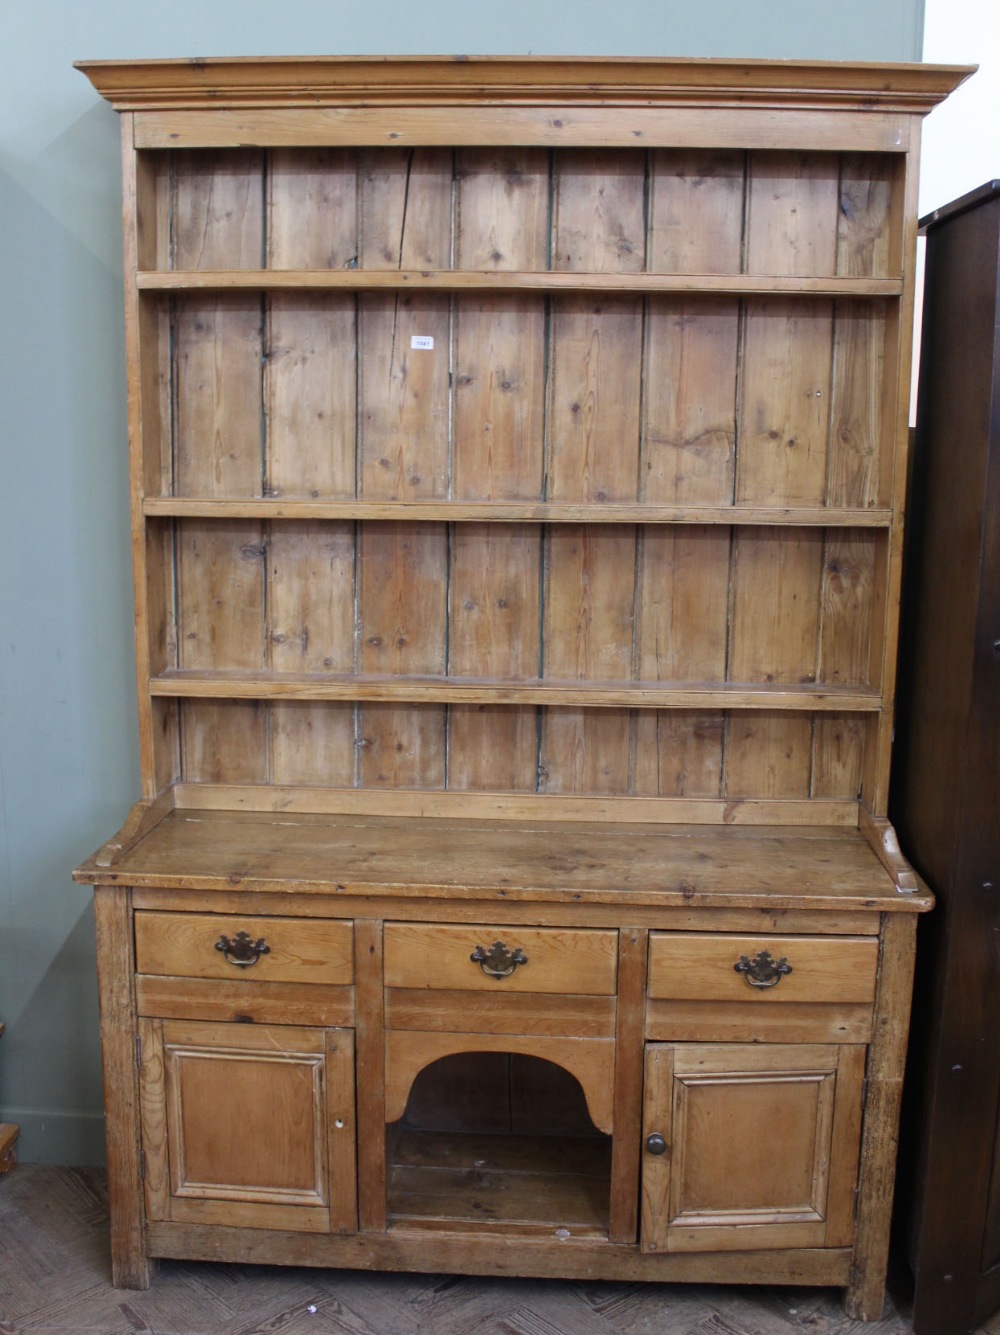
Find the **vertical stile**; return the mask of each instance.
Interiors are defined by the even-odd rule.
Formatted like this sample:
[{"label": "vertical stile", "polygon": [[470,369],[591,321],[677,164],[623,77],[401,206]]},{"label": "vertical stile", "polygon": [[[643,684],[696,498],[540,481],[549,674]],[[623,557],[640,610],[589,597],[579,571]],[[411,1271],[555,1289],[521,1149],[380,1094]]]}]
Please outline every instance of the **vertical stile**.
[{"label": "vertical stile", "polygon": [[127,114],[122,117],[123,233],[126,282],[125,315],[129,421],[131,541],[134,585],[140,760],[144,795],[151,797],[178,776],[177,708],[149,698],[148,677],[169,665],[169,646],[177,639],[172,619],[173,605],[172,555],[169,527],[147,523],[142,514],[143,496],[163,494],[169,485],[169,431],[164,430],[161,414],[165,335],[169,328],[160,305],[142,298],[136,288],[135,269],[155,267],[163,244],[161,227],[165,189],[162,175],[148,155],[137,155],[133,143],[133,117]]},{"label": "vertical stile", "polygon": [[[357,349],[355,300],[353,295],[273,292],[270,296],[268,353],[265,364],[266,495],[349,499],[355,495]],[[347,521],[272,522],[268,545],[268,644],[272,668],[279,672],[351,672],[354,667],[354,525]],[[268,176],[267,267],[274,269],[343,269],[358,263],[357,160],[350,150],[276,150],[271,153]],[[272,782],[280,783],[354,785],[354,711],[352,705],[332,702],[274,702],[270,705]]]},{"label": "vertical stile", "polygon": [[871,681],[883,695],[883,707],[870,744],[865,749],[862,797],[872,814],[886,815],[894,704],[903,530],[902,516],[905,501],[912,344],[909,334],[913,321],[917,231],[920,123],[913,120],[908,152],[893,173],[887,228],[890,271],[903,276],[903,291],[899,301],[892,304],[886,323],[884,363],[886,368],[881,416],[882,458],[886,463],[881,483],[882,492],[893,511],[893,525],[876,549],[870,665]]},{"label": "vertical stile", "polygon": [[[730,504],[734,486],[736,397],[739,345],[739,305],[733,298],[652,298],[648,300],[643,430],[639,500],[675,504]],[[718,526],[648,527],[643,536],[639,577],[637,643],[638,675],[644,680],[721,681],[725,679],[730,530]],[[652,155],[649,267],[652,272],[738,273],[741,266],[746,157],[743,153],[658,151]],[[643,711],[638,720],[636,793],[667,796],[718,796],[721,782],[723,717],[719,712]]]},{"label": "vertical stile", "polygon": [[[144,494],[175,496],[173,384],[173,304],[166,293],[159,297],[149,294],[140,302],[140,335],[143,384],[143,451],[145,471]],[[162,597],[163,639],[156,649],[154,636],[150,644],[150,672],[154,673],[177,666],[177,522],[160,521],[159,525],[146,520],[146,547],[152,600]],[[136,154],[136,171],[154,171],[153,234],[145,227],[140,228],[139,268],[167,271],[172,265],[172,164],[170,155]],[[155,768],[154,789],[159,790],[178,779],[184,770],[180,747],[180,707],[177,701],[151,700],[150,704],[154,727],[153,761]],[[150,439],[158,441],[155,451],[149,448]],[[158,584],[163,592],[152,593],[153,584]],[[140,719],[145,706],[140,702]]]},{"label": "vertical stile", "polygon": [[[359,354],[360,494],[367,499],[443,499],[448,495],[450,318],[448,297],[430,293],[364,294],[359,302]],[[443,673],[446,660],[447,610],[443,594],[447,561],[447,536],[444,524],[386,523],[361,525],[359,600],[362,672]],[[361,157],[359,265],[368,269],[447,268],[451,256],[452,152],[438,149],[384,150],[369,152]],[[366,705],[362,711],[360,774],[362,785],[441,788],[445,780],[445,707]],[[433,337],[433,350],[411,347],[413,336]]]},{"label": "vertical stile", "polygon": [[[141,441],[142,496],[171,495],[172,484],[170,360],[171,321],[169,303],[146,296],[137,301],[138,360],[140,368],[139,414]],[[134,542],[135,580],[145,572],[148,671],[155,675],[176,662],[174,538],[169,524],[145,521],[137,511],[134,517],[135,531],[145,529],[144,541]],[[129,145],[135,176],[136,261],[139,268],[151,269],[165,263],[169,244],[169,174],[163,161],[150,155],[135,155]],[[150,781],[154,792],[180,777],[179,718],[176,702],[152,701],[139,707],[141,717],[148,706],[153,728],[151,761],[153,774],[143,765],[144,783]],[[133,504],[138,499],[133,480]]]},{"label": "vertical stile", "polygon": [[[259,298],[248,294],[202,295],[178,300],[175,332],[176,476],[178,494],[240,498],[260,494],[260,381],[262,334]],[[180,667],[263,667],[265,659],[263,533],[258,521],[184,520],[178,528],[178,661]],[[257,151],[240,150],[178,155],[174,166],[171,249],[177,269],[259,268],[263,238],[262,157]],[[264,708],[256,702],[185,701],[181,717],[185,777],[190,781],[261,782],[265,774]]]},{"label": "vertical stile", "polygon": [[[453,497],[457,500],[538,500],[542,493],[543,393],[545,305],[541,295],[483,294],[456,299],[453,405]],[[460,524],[454,528],[449,570],[450,674],[524,679],[536,674],[540,547],[537,528],[527,525]],[[549,173],[545,150],[461,150],[456,157],[455,259],[457,268],[490,271],[546,269]],[[453,788],[531,790],[535,783],[536,721],[530,707],[452,705],[449,720],[449,783]]]},{"label": "vertical stile", "polygon": [[[610,295],[598,297],[564,295],[553,299],[547,414],[547,496],[550,500],[594,503],[635,498],[640,429],[643,303],[639,297]],[[558,525],[548,530],[544,601],[543,674],[551,678],[619,680],[632,677],[636,528],[618,525]],[[645,155],[575,149],[556,156],[552,228],[554,267],[561,271],[636,273],[645,268]],[[544,714],[539,783],[546,791],[628,793],[630,772],[630,715],[626,709],[579,710],[549,710]]]}]

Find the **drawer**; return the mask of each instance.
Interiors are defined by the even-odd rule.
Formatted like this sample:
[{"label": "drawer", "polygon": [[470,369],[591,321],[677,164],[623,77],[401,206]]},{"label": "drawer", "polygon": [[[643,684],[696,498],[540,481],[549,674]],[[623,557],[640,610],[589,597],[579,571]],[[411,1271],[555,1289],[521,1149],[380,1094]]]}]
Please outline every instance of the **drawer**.
[{"label": "drawer", "polygon": [[384,930],[385,983],[387,987],[591,995],[613,995],[616,990],[617,960],[617,932],[613,930],[476,925],[387,923]]},{"label": "drawer", "polygon": [[317,919],[139,911],[134,915],[137,973],[178,977],[342,985],[354,982],[352,923]]},{"label": "drawer", "polygon": [[[675,1000],[768,1003],[814,1002],[821,1003],[870,1003],[874,1000],[878,954],[878,939],[865,937],[750,936],[729,934],[672,933],[651,933],[648,984],[649,997]],[[757,968],[754,984],[754,966],[763,952],[768,952]],[[736,969],[745,960],[752,967]]]}]

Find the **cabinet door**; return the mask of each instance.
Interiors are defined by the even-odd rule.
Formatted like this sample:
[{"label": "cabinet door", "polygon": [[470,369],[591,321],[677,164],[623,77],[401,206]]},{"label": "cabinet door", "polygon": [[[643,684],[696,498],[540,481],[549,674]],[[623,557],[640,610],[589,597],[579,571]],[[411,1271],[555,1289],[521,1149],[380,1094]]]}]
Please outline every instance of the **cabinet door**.
[{"label": "cabinet door", "polygon": [[152,1020],[140,1020],[143,1149],[145,1153],[146,1208],[149,1219],[314,1231],[352,1231],[356,1226],[353,1032],[349,1030]]},{"label": "cabinet door", "polygon": [[711,1251],[850,1245],[853,1231],[853,1201],[857,1175],[865,1049],[863,1045],[649,1044],[646,1051],[642,1193],[642,1246],[645,1251]]}]

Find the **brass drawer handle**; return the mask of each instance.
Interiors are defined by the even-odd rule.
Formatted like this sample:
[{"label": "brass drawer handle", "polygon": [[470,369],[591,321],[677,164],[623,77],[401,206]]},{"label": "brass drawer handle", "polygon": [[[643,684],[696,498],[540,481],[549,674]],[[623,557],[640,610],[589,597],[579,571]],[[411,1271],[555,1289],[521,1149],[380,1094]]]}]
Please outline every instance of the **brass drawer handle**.
[{"label": "brass drawer handle", "polygon": [[734,966],[735,971],[742,974],[748,985],[760,989],[775,987],[784,976],[794,971],[783,956],[777,962],[765,948],[751,959],[743,954]]},{"label": "brass drawer handle", "polygon": [[498,981],[513,974],[517,966],[528,964],[528,959],[521,948],[515,948],[513,952],[502,942],[496,941],[488,951],[482,946],[478,945],[470,956],[471,961],[479,964],[484,974]]},{"label": "brass drawer handle", "polygon": [[254,941],[246,931],[240,931],[233,940],[223,934],[215,944],[215,949],[222,952],[228,963],[240,968],[246,968],[256,963],[262,955],[270,953],[270,948],[262,937]]}]

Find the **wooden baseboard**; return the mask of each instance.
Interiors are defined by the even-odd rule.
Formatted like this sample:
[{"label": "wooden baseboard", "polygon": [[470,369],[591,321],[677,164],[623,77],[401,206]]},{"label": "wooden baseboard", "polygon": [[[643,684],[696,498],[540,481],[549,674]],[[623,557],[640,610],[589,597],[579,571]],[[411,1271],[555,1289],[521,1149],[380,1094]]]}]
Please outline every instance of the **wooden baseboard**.
[{"label": "wooden baseboard", "polygon": [[848,1283],[851,1250],[802,1248],[761,1252],[698,1254],[641,1254],[637,1248],[584,1238],[569,1240],[491,1236],[489,1232],[441,1235],[422,1230],[392,1229],[382,1234],[324,1235],[153,1222],[147,1226],[148,1253],[152,1257],[398,1271],[625,1280],[838,1286]]},{"label": "wooden baseboard", "polygon": [[7,1172],[17,1163],[17,1158],[15,1146],[19,1133],[19,1126],[15,1124],[0,1124],[0,1175]]}]

